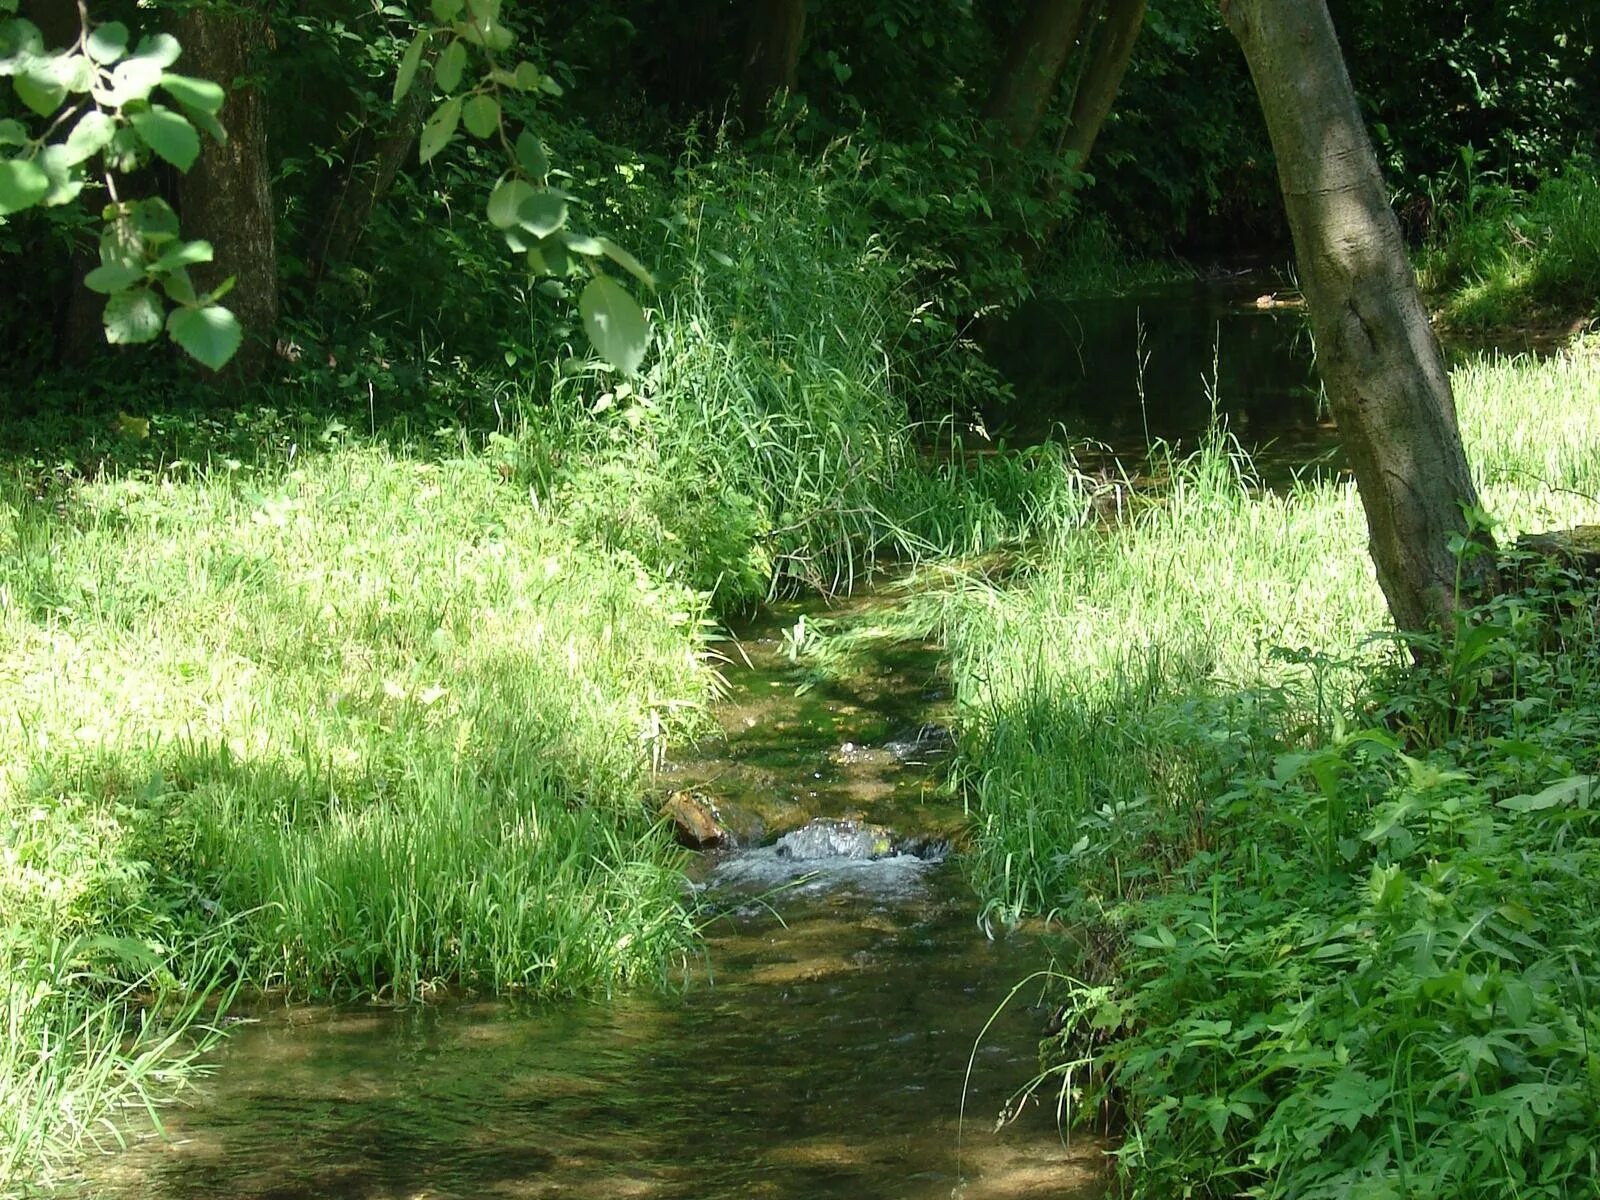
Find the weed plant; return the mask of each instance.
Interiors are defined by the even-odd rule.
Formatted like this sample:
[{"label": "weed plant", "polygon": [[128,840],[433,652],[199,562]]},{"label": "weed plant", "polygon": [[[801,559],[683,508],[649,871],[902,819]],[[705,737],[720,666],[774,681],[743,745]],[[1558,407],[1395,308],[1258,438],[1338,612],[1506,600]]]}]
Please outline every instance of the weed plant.
[{"label": "weed plant", "polygon": [[[1044,1080],[1079,1119],[1111,1121],[1121,1136],[1122,1181],[1133,1196],[1589,1196],[1596,1176],[1599,888],[1597,638],[1594,594],[1563,570],[1524,571],[1531,584],[1463,617],[1421,672],[1364,636],[1383,624],[1354,495],[1330,480],[1272,496],[1251,486],[1247,466],[1216,437],[1194,458],[1174,465],[1168,497],[1139,512],[1117,538],[1080,537],[1052,547],[1015,591],[970,587],[949,609],[960,700],[968,714],[963,773],[975,818],[974,876],[997,914],[1056,912],[1084,928],[1063,986],[1062,1032],[1046,1045]],[[1597,519],[1594,458],[1579,433],[1600,401],[1600,374],[1583,359],[1473,363],[1456,377],[1471,452],[1502,532]]]}]

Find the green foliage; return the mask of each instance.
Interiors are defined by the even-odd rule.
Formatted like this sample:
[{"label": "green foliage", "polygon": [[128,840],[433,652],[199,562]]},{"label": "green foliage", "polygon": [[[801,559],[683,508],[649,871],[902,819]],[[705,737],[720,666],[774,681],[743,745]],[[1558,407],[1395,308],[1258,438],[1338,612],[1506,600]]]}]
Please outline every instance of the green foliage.
[{"label": "green foliage", "polygon": [[1422,253],[1420,271],[1425,286],[1442,299],[1445,318],[1462,328],[1513,327],[1552,308],[1568,319],[1576,312],[1594,313],[1600,303],[1600,183],[1592,161],[1576,160],[1526,194],[1492,182],[1471,187],[1461,205],[1445,208],[1436,236]]},{"label": "green foliage", "polygon": [[[1597,612],[1592,588],[1564,570],[1520,566],[1525,585],[1462,617],[1424,670],[1363,641],[1383,612],[1360,549],[1364,522],[1349,490],[1327,481],[1269,495],[1216,443],[1170,472],[1165,494],[1132,512],[1115,538],[1057,541],[1012,593],[973,587],[946,603],[960,699],[968,716],[962,773],[976,813],[973,870],[994,914],[1055,913],[1080,930],[1057,1035],[1046,1045],[1043,1077],[1080,1119],[1110,1117],[1124,1136],[1117,1155],[1129,1193],[1144,1196],[1580,1196],[1591,1190],[1600,1093],[1595,1084],[1599,827],[1594,819]],[[1474,361],[1454,376],[1470,454],[1503,532],[1594,521],[1600,474],[1591,436],[1600,367],[1574,355],[1552,360]]]}]

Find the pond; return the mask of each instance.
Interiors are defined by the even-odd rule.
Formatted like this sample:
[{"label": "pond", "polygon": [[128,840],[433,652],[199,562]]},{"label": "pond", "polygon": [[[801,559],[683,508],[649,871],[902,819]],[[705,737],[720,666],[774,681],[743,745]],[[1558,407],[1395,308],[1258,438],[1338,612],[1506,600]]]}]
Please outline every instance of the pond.
[{"label": "pond", "polygon": [[[1028,1103],[997,1133],[997,1116],[1034,1069],[1045,1015],[1031,991],[1003,1013],[979,1045],[977,1035],[1013,986],[1047,957],[1037,937],[982,930],[957,868],[934,851],[861,859],[781,861],[760,844],[817,816],[880,824],[933,845],[960,825],[961,811],[936,784],[944,691],[933,646],[875,643],[843,678],[814,680],[784,650],[823,609],[817,603],[778,608],[728,646],[731,695],[720,713],[726,735],[667,771],[669,785],[714,793],[728,822],[758,847],[699,858],[693,876],[713,917],[703,959],[691,967],[680,994],[551,1006],[464,1002],[407,1008],[295,1008],[258,1011],[226,1041],[194,1104],[168,1114],[168,1134],[96,1162],[85,1194],[157,1200],[470,1197],[861,1198],[1099,1196],[1104,1145],[1060,1128],[1052,1099]],[[858,597],[829,614],[846,622],[871,622],[883,601]]]}]

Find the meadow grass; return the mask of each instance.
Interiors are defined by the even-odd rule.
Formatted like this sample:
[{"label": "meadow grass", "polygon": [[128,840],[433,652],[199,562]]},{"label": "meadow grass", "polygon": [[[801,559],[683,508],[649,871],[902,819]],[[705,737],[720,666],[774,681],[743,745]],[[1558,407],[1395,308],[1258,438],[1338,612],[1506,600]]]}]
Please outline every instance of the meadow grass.
[{"label": "meadow grass", "polygon": [[[973,814],[973,879],[997,915],[1058,914],[1091,931],[1066,951],[1061,1033],[1049,1050],[1047,1080],[1081,1116],[1110,1116],[1125,1133],[1118,1154],[1130,1192],[1146,1196],[1576,1196],[1592,1186],[1600,1105],[1593,1087],[1600,841],[1591,800],[1599,725],[1594,601],[1560,571],[1463,618],[1426,671],[1401,669],[1364,548],[1363,513],[1349,485],[1319,479],[1277,494],[1252,486],[1247,463],[1217,436],[1195,456],[1171,466],[1169,488],[1113,534],[1083,533],[1049,545],[1010,589],[968,584],[943,602],[965,727],[960,775]],[[1454,374],[1469,453],[1500,535],[1600,520],[1600,362],[1576,357],[1473,361]]]},{"label": "meadow grass", "polygon": [[[420,457],[349,447],[279,465],[118,477],[37,491],[12,486],[0,511],[0,806],[0,883],[7,1048],[0,1060],[4,1153],[17,1178],[36,1177],[121,1105],[178,1079],[195,1043],[183,1034],[202,996],[224,979],[306,996],[418,997],[438,988],[519,989],[543,995],[595,991],[659,978],[694,939],[675,850],[642,799],[653,752],[696,727],[715,678],[702,663],[703,601],[575,540],[482,456]],[[140,1022],[162,992],[181,1006],[162,1023]]]}]

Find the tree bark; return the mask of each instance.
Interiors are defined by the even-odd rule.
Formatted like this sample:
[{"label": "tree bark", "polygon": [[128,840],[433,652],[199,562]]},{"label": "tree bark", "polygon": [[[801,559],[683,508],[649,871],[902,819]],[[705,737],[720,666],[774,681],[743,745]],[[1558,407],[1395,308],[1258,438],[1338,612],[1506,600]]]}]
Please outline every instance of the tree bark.
[{"label": "tree bark", "polygon": [[279,310],[274,207],[270,190],[263,87],[249,76],[268,37],[266,21],[252,9],[199,5],[181,12],[176,32],[183,49],[182,69],[220,84],[228,95],[219,117],[230,135],[223,145],[207,140],[197,161],[179,180],[179,209],[185,237],[210,241],[214,250],[214,262],[193,270],[197,288],[208,291],[230,275],[237,281],[225,301],[246,329],[245,343],[231,368],[250,375],[264,363]]},{"label": "tree bark", "polygon": [[1088,0],[1033,0],[1013,31],[1009,42],[1006,58],[983,110],[986,117],[1001,123],[1011,144],[1019,149],[1029,144],[1037,133],[1066,64],[1083,31],[1091,5]]},{"label": "tree bark", "polygon": [[[1464,510],[1477,508],[1478,498],[1463,450],[1448,374],[1422,302],[1353,91],[1324,0],[1220,0],[1225,20],[1244,51],[1268,127],[1315,340],[1317,363],[1366,511],[1372,558],[1392,615],[1402,632],[1444,626],[1465,597],[1458,593],[1458,562],[1449,545],[1453,535],[1465,535],[1492,549],[1488,535],[1471,527]],[[1480,592],[1493,583],[1493,554],[1479,554],[1460,563],[1465,591]]]},{"label": "tree bark", "polygon": [[1095,35],[1087,65],[1076,89],[1062,151],[1073,155],[1072,164],[1080,171],[1089,158],[1094,144],[1118,93],[1144,20],[1147,0],[1109,0],[1101,27]]},{"label": "tree bark", "polygon": [[796,83],[799,54],[804,36],[806,12],[805,0],[758,0],[750,6],[747,47],[741,82],[741,118],[746,135],[762,129],[770,100],[781,91],[792,91]]},{"label": "tree bark", "polygon": [[373,212],[385,199],[414,148],[432,100],[431,73],[417,78],[364,162],[353,162],[323,222],[324,234],[314,254],[311,276],[313,289],[331,265],[349,261]]}]

